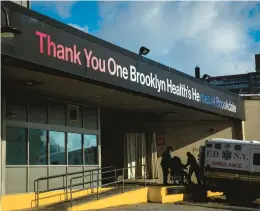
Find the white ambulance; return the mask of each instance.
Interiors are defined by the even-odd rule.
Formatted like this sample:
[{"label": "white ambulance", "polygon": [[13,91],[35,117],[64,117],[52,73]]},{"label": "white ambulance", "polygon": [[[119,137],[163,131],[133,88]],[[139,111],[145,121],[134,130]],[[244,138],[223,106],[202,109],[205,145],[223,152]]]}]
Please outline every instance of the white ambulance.
[{"label": "white ambulance", "polygon": [[202,180],[204,184],[210,190],[224,192],[229,202],[233,204],[247,204],[255,200],[260,197],[260,141],[251,141],[216,138],[218,139],[207,140],[204,147],[203,145],[200,149],[200,164],[202,168]]}]

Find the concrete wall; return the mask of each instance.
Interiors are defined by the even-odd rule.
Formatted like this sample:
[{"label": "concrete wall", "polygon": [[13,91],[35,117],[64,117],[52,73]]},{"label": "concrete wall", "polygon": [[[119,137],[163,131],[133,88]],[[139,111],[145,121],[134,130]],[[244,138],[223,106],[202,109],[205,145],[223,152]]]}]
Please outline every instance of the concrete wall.
[{"label": "concrete wall", "polygon": [[246,140],[256,140],[260,141],[260,100],[245,100],[245,111],[246,121],[243,122],[244,138]]}]

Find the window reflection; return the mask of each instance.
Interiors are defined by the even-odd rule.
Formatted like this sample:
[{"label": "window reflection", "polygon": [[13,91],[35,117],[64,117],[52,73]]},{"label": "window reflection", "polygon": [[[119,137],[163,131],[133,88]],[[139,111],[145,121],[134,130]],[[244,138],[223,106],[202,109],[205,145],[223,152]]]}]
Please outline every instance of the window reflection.
[{"label": "window reflection", "polygon": [[[27,145],[27,134],[27,129],[23,128],[7,127],[7,131],[6,162],[7,165],[27,165],[29,161],[29,166],[30,165],[45,165],[49,164],[54,165],[67,165],[67,151],[68,153],[68,165],[98,165],[98,144],[97,135],[85,135],[73,133],[68,133],[55,131],[51,131],[47,132],[46,130],[38,129],[29,129],[29,145]],[[27,146],[29,151],[29,160],[28,162],[27,155]],[[67,147],[65,136],[67,133]],[[49,139],[47,139],[47,133],[49,133]],[[83,157],[83,150],[84,152],[84,160]],[[48,162],[48,156],[50,161]]]},{"label": "window reflection", "polygon": [[97,136],[95,135],[84,135],[84,149],[85,161],[85,165],[96,165],[98,164],[97,153]]},{"label": "window reflection", "polygon": [[69,133],[68,134],[68,164],[71,165],[82,165],[82,160],[83,162],[82,155],[82,136],[81,134]]},{"label": "window reflection", "polygon": [[6,151],[6,164],[9,165],[25,165],[27,164],[26,159],[26,145],[27,147],[26,140],[26,129],[23,128],[7,127],[7,132]]},{"label": "window reflection", "polygon": [[53,165],[65,165],[66,163],[65,143],[65,134],[64,132],[50,131],[49,133],[50,151],[50,164]]},{"label": "window reflection", "polygon": [[29,164],[32,165],[46,165],[47,163],[47,139],[46,137],[47,133],[45,130],[37,129],[30,129],[29,132]]}]

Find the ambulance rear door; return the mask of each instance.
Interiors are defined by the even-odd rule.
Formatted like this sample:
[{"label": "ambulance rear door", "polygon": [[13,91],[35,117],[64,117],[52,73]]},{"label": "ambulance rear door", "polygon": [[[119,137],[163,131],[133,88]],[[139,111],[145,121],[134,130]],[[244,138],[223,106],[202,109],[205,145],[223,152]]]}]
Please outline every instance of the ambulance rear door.
[{"label": "ambulance rear door", "polygon": [[251,148],[250,151],[250,174],[249,178],[250,182],[260,182],[260,148]]}]

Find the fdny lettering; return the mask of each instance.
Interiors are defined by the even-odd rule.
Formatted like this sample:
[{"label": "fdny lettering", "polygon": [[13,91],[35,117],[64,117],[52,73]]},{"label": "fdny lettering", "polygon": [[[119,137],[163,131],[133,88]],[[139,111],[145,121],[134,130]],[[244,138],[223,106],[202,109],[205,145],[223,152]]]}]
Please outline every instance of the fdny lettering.
[{"label": "fdny lettering", "polygon": [[237,168],[241,168],[241,164],[229,163],[217,161],[218,162],[214,161],[212,163],[213,166],[226,167]]}]

